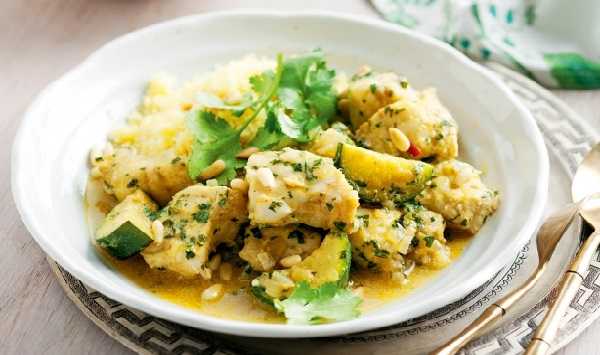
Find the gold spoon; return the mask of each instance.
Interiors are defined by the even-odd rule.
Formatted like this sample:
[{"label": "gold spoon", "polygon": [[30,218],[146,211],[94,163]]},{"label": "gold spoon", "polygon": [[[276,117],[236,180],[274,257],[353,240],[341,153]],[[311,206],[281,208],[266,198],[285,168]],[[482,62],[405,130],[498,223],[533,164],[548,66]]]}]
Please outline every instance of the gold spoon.
[{"label": "gold spoon", "polygon": [[517,302],[526,293],[532,289],[545,270],[559,240],[572,221],[578,210],[579,204],[569,204],[546,219],[545,223],[541,227],[538,232],[536,240],[539,259],[538,265],[534,273],[529,277],[525,283],[485,309],[481,315],[454,337],[431,353],[433,355],[449,355],[457,353],[463,346],[480,334],[484,328],[494,323],[505,315],[507,309]]},{"label": "gold spoon", "polygon": [[[537,328],[531,342],[526,351],[526,355],[537,355],[546,354],[550,349],[561,323],[561,318],[565,313],[571,301],[575,296],[584,278],[596,250],[600,243],[600,199],[594,198],[588,199],[581,204],[580,215],[594,228],[594,232],[586,239],[564,275],[558,288],[558,296],[551,304],[543,320]],[[579,201],[592,194],[600,192],[600,144],[597,144],[586,157],[578,169],[572,184],[572,196],[574,201]]]},{"label": "gold spoon", "polygon": [[[432,352],[431,355],[449,355],[457,353],[463,346],[480,334],[483,329],[492,324],[503,317],[507,309],[519,300],[526,293],[533,288],[545,270],[558,242],[572,221],[579,209],[580,203],[574,203],[566,206],[546,219],[545,223],[540,228],[536,237],[536,241],[539,260],[538,265],[534,273],[529,277],[525,283],[502,298],[484,310],[482,314],[468,326],[447,342]],[[592,161],[589,162],[587,157],[577,171],[576,176],[584,174],[587,176],[593,176],[592,171],[600,172],[600,165]],[[599,159],[600,145],[597,145],[590,155],[595,154],[595,159]],[[577,184],[576,179],[574,179],[572,188],[574,192]],[[598,171],[592,169],[595,165]]]}]

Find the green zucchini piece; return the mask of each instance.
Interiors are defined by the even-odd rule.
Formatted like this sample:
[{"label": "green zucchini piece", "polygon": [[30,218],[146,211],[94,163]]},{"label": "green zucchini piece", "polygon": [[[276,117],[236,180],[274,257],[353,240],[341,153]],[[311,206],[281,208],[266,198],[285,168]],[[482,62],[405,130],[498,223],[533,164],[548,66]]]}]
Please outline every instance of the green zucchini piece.
[{"label": "green zucchini piece", "polygon": [[397,206],[404,202],[413,198],[426,187],[426,183],[432,178],[433,166],[424,162],[397,157],[381,153],[360,147],[343,144],[338,149],[336,161],[342,169],[347,178],[357,185],[360,197],[370,202],[378,202],[382,203],[391,202]]},{"label": "green zucchini piece", "polygon": [[150,215],[156,212],[157,206],[143,191],[139,190],[129,195],[109,212],[104,221],[96,233],[96,241],[98,245],[104,248],[113,256],[119,259],[125,259],[139,252],[151,243],[153,239],[151,229],[152,222]]},{"label": "green zucchini piece", "polygon": [[[264,273],[259,277],[252,281],[251,293],[262,303],[269,306],[274,306],[275,299],[283,299],[286,297],[274,297],[267,291],[269,288],[276,289],[286,289],[285,294],[289,294],[293,289],[293,285],[305,280],[313,288],[317,288],[326,283],[332,283],[340,288],[344,288],[348,285],[351,259],[351,244],[346,233],[335,232],[327,235],[323,240],[319,248],[301,262],[286,270],[278,270],[271,273]],[[276,278],[272,276],[278,274]]]},{"label": "green zucchini piece", "polygon": [[292,279],[297,282],[304,281],[308,281],[311,287],[316,288],[327,282],[334,282],[339,288],[344,288],[348,285],[351,257],[351,244],[348,237],[345,233],[331,232],[323,240],[320,247],[301,262],[290,269],[290,274]]}]

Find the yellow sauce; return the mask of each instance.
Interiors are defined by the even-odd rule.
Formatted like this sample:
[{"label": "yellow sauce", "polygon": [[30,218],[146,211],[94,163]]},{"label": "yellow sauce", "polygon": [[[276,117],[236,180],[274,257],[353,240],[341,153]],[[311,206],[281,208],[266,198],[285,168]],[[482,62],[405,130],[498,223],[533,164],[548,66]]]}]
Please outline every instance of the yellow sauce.
[{"label": "yellow sauce", "polygon": [[[124,260],[117,260],[99,248],[98,249],[108,263],[136,284],[161,298],[198,312],[216,317],[254,322],[269,323],[283,323],[286,319],[265,307],[250,294],[249,289],[250,280],[238,280],[241,270],[235,270],[232,277],[232,281],[208,281],[198,278],[186,279],[173,272],[149,268],[140,255]],[[423,267],[416,267],[409,276],[409,281],[404,285],[400,286],[381,276],[372,272],[359,271],[352,274],[351,279],[354,289],[361,289],[363,301],[361,311],[366,312],[384,305],[389,302],[407,295],[434,279],[441,270],[436,270]],[[86,207],[89,226],[93,232],[101,222],[104,214],[111,204],[108,196],[100,194],[101,185],[90,179],[86,193]],[[450,248],[452,261],[456,260],[471,240],[471,236],[453,235],[449,239],[448,244]],[[223,283],[225,291],[224,296],[217,301],[203,301],[201,297],[202,291],[216,282]]]}]

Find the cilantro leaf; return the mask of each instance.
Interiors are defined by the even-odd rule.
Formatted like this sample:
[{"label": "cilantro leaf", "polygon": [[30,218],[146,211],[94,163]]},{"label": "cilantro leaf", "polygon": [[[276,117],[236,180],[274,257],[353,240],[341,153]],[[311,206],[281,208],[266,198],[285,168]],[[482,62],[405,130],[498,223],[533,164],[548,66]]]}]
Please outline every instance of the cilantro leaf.
[{"label": "cilantro leaf", "polygon": [[219,159],[225,161],[225,170],[217,178],[218,184],[226,184],[236,176],[236,169],[244,166],[245,161],[235,158],[242,149],[240,139],[241,134],[266,106],[270,100],[275,94],[278,87],[282,71],[282,56],[278,54],[276,73],[266,73],[259,79],[255,79],[253,84],[259,94],[258,99],[251,105],[254,110],[253,114],[237,129],[232,128],[226,121],[217,117],[211,112],[202,110],[188,117],[188,126],[195,138],[192,148],[192,152],[188,161],[188,175],[194,180],[210,165]]},{"label": "cilantro leaf", "polygon": [[289,324],[315,324],[327,322],[347,320],[357,317],[360,313],[358,307],[362,301],[360,298],[347,289],[338,287],[334,282],[328,282],[315,289],[310,287],[306,281],[298,282],[292,294],[286,299],[282,301],[275,300],[275,307],[285,315]]},{"label": "cilantro leaf", "polygon": [[190,113],[187,119],[187,126],[198,141],[205,142],[212,142],[220,139],[226,136],[235,134],[236,130],[229,126],[229,124],[224,120],[215,116],[212,112],[206,111],[198,111]]},{"label": "cilantro leaf", "polygon": [[[337,98],[333,89],[333,80],[336,72],[327,68],[322,51],[314,51],[307,54],[286,59],[283,63],[281,77],[276,100],[267,109],[267,120],[264,126],[259,129],[256,136],[251,145],[263,149],[297,142],[304,143],[310,140],[311,131],[329,121],[335,113]],[[271,75],[267,72],[255,77],[251,81],[254,90],[260,90]]]},{"label": "cilantro leaf", "polygon": [[191,154],[188,163],[188,172],[189,176],[195,179],[209,166],[218,159],[225,161],[225,170],[217,177],[217,181],[221,184],[225,184],[236,176],[236,169],[243,166],[243,161],[235,157],[241,150],[240,137],[241,131],[231,128],[227,122],[206,111],[200,111],[194,116],[190,116],[188,123],[196,138],[193,144]]},{"label": "cilantro leaf", "polygon": [[335,113],[337,98],[333,89],[333,80],[335,76],[335,71],[327,68],[322,51],[318,50],[301,56],[290,58],[283,63],[283,72],[278,94],[287,109],[292,111],[291,117],[302,127],[302,135],[296,138],[302,142],[307,142],[310,138],[309,134],[311,130],[320,126],[330,120]]},{"label": "cilantro leaf", "polygon": [[251,95],[245,95],[240,102],[235,105],[223,102],[220,98],[212,94],[204,92],[201,92],[196,95],[196,100],[199,105],[204,108],[210,108],[228,110],[237,111],[244,110],[251,106],[254,103]]}]

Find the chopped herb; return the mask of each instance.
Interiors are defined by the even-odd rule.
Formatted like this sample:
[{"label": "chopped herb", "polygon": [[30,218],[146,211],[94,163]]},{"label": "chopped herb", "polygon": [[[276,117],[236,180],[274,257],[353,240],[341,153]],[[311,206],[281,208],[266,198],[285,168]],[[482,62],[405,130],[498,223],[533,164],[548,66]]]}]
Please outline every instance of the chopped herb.
[{"label": "chopped herb", "polygon": [[251,228],[250,231],[252,233],[253,237],[257,239],[261,239],[262,238],[262,234],[261,230],[257,227],[253,227],[255,228]]},{"label": "chopped herb", "polygon": [[270,211],[276,212],[277,208],[281,207],[282,206],[282,202],[278,201],[272,201],[269,207],[268,207]]},{"label": "chopped herb", "polygon": [[134,178],[130,180],[127,185],[128,188],[132,188],[138,186],[138,179],[136,178]]},{"label": "chopped herb", "polygon": [[207,238],[206,235],[202,234],[199,234],[197,239],[196,244],[201,247],[202,246],[205,244]]},{"label": "chopped herb", "polygon": [[334,166],[339,168],[340,167],[341,159],[342,155],[343,145],[342,143],[338,143],[336,147],[336,150],[334,158]]},{"label": "chopped herb", "polygon": [[367,245],[371,245],[373,248],[373,252],[375,256],[382,258],[387,258],[389,255],[390,254],[388,250],[382,249],[380,247],[376,240],[368,240],[370,241],[366,242]]},{"label": "chopped herb", "polygon": [[395,219],[392,223],[392,228],[399,229],[401,226],[402,228],[402,219],[400,218]]},{"label": "chopped herb", "polygon": [[468,221],[467,219],[463,219],[461,223],[459,223],[463,226],[467,226],[468,222]]},{"label": "chopped herb", "polygon": [[419,245],[419,241],[418,238],[414,237],[413,238],[411,241],[411,246],[414,248],[418,246]]},{"label": "chopped herb", "polygon": [[192,214],[193,219],[197,222],[200,223],[205,223],[208,221],[210,213],[211,204],[209,203],[203,203],[198,205],[198,211]]},{"label": "chopped herb", "polygon": [[292,167],[295,172],[301,172],[303,169],[303,167],[301,163],[292,163]]},{"label": "chopped herb", "polygon": [[358,215],[357,217],[360,221],[361,219],[362,224],[364,227],[368,227],[369,225],[369,215],[365,214],[367,215]]},{"label": "chopped herb", "polygon": [[335,221],[334,224],[335,228],[339,231],[344,231],[346,227],[346,223],[339,221]]},{"label": "chopped herb", "polygon": [[375,94],[375,93],[377,89],[377,85],[375,83],[371,83],[373,84],[370,84],[370,89],[371,93]]},{"label": "chopped herb", "polygon": [[160,211],[155,211],[151,209],[147,206],[144,206],[144,214],[152,221],[156,220],[160,215]]},{"label": "chopped herb", "polygon": [[347,250],[342,250],[340,253],[340,259],[342,259],[342,260],[347,258]]},{"label": "chopped herb", "polygon": [[289,239],[296,239],[299,244],[304,244],[305,242],[305,237],[303,232],[299,230],[296,229],[289,233],[288,238]]},{"label": "chopped herb", "polygon": [[334,207],[335,206],[331,203],[327,202],[326,205],[326,209],[327,207],[328,211],[332,211]]},{"label": "chopped herb", "polygon": [[174,158],[171,162],[171,164],[175,164],[180,161],[181,161],[181,157],[178,156]]},{"label": "chopped herb", "polygon": [[195,252],[191,250],[186,250],[185,253],[186,259],[191,259],[195,257]]},{"label": "chopped herb", "polygon": [[97,162],[103,161],[103,157],[96,157],[95,160]]},{"label": "chopped herb", "polygon": [[308,162],[306,161],[305,160],[304,167],[304,172],[307,180],[311,181],[316,179],[315,172],[315,170],[319,168],[321,166],[322,160],[323,159],[317,159],[309,166]]},{"label": "chopped herb", "polygon": [[434,241],[435,241],[435,238],[432,236],[427,236],[423,238],[425,242],[427,247],[431,247],[432,246]]},{"label": "chopped herb", "polygon": [[408,88],[409,83],[407,82],[409,81],[403,80],[400,83],[401,87],[404,89]]},{"label": "chopped herb", "polygon": [[218,204],[220,207],[224,207],[227,203],[228,195],[229,195],[229,191],[228,189],[226,193],[218,202]]}]

